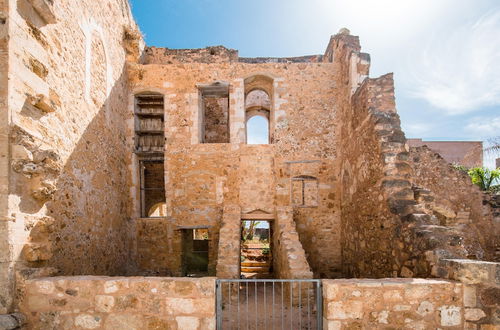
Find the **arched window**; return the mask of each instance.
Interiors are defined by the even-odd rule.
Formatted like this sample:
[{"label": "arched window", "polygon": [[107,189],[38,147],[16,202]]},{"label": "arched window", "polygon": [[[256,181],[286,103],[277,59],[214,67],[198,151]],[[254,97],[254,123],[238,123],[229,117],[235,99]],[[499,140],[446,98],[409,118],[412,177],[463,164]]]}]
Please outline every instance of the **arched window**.
[{"label": "arched window", "polygon": [[267,118],[263,116],[256,115],[247,120],[246,128],[247,136],[247,144],[269,144],[269,123]]},{"label": "arched window", "polygon": [[266,75],[258,74],[249,77],[244,80],[245,98],[246,136],[246,142],[249,144],[267,144],[272,143],[273,129],[274,125],[272,113],[273,109],[273,102],[272,100],[274,79]]},{"label": "arched window", "polygon": [[270,133],[269,131],[270,127],[269,123],[270,117],[270,111],[271,103],[270,98],[266,91],[258,89],[254,89],[248,93],[245,99],[246,121],[246,138],[247,144],[270,144]]}]

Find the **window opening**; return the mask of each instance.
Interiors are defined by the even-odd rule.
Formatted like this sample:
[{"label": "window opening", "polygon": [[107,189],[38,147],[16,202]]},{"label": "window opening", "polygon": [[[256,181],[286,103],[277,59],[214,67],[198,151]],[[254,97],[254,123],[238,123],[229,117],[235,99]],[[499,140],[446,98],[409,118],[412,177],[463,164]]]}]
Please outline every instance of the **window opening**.
[{"label": "window opening", "polygon": [[200,105],[200,112],[201,116],[200,121],[200,139],[201,143],[230,143],[229,124],[229,84],[220,82],[216,82],[209,85],[199,85],[200,95],[201,100]]},{"label": "window opening", "polygon": [[[163,160],[140,160],[141,178],[141,217],[152,217],[161,216],[156,214],[160,214],[162,207],[165,213],[166,213],[164,173],[164,165]],[[155,209],[156,207],[160,208],[157,213]]]}]

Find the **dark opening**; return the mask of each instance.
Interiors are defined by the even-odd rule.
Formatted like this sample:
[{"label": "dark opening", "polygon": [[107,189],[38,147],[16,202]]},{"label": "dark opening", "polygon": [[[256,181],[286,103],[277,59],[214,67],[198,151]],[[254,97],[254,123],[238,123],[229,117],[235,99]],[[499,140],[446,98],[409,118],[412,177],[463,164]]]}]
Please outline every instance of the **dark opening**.
[{"label": "dark opening", "polygon": [[165,204],[166,197],[165,194],[164,171],[164,164],[163,160],[140,160],[141,178],[141,217],[151,217],[160,216],[160,211],[156,212],[157,208]]},{"label": "dark opening", "polygon": [[182,239],[182,250],[183,255],[182,260],[182,264],[183,276],[195,277],[208,276],[209,252],[209,236],[208,229],[184,229]]}]

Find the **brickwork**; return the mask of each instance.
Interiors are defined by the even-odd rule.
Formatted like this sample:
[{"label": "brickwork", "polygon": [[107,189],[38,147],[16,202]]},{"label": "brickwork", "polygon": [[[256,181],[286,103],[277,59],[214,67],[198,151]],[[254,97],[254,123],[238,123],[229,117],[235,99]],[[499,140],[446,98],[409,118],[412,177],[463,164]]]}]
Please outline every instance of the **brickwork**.
[{"label": "brickwork", "polygon": [[21,305],[21,309],[27,316],[30,329],[138,329],[215,329],[215,278],[192,279],[166,278],[160,277],[152,278],[130,277],[132,278],[114,277],[76,276],[78,277],[62,277],[44,278],[27,281],[26,295]]}]

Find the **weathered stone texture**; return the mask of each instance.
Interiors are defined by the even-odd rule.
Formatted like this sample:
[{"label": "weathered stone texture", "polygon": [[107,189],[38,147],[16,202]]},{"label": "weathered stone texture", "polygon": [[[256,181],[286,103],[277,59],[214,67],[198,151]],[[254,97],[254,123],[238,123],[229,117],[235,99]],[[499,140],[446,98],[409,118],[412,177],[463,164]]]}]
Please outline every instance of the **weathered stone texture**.
[{"label": "weathered stone texture", "polygon": [[462,297],[463,287],[460,283],[438,280],[406,279],[383,279],[381,280],[323,280],[323,289],[324,329],[331,329],[433,329],[437,328],[456,329],[464,329],[464,305]]},{"label": "weathered stone texture", "polygon": [[440,154],[448,163],[462,165],[470,168],[483,166],[483,141],[424,141],[421,139],[412,138],[414,139],[408,139],[408,144],[410,148],[415,147],[427,146],[432,150]]},{"label": "weathered stone texture", "polygon": [[9,68],[8,53],[9,48],[8,43],[9,38],[8,33],[8,28],[10,24],[9,13],[10,1],[6,0],[0,0],[0,100],[0,315],[9,312],[12,299],[12,289],[13,287],[11,262],[12,258],[11,242],[9,238],[9,228],[11,227],[8,210],[9,176],[10,161],[9,152],[9,140],[8,135],[10,118],[8,104],[8,72]]},{"label": "weathered stone texture", "polygon": [[[128,249],[126,221],[129,192],[127,161],[122,155],[128,151],[125,141],[126,79],[124,73],[125,51],[123,47],[123,28],[136,29],[127,1],[104,1],[58,2],[56,6],[49,0],[19,0],[0,3],[0,80],[4,82],[8,63],[9,87],[0,90],[1,125],[0,130],[0,238],[9,242],[8,255],[1,256],[0,314],[10,309],[12,295],[7,299],[4,293],[4,283],[13,284],[15,268],[22,274],[37,273],[23,268],[40,268],[56,266],[62,274],[115,274],[124,270]],[[11,159],[7,157],[7,142],[10,146]],[[4,98],[8,92],[9,104]]]},{"label": "weathered stone texture", "polygon": [[201,49],[175,49],[151,47],[146,48],[141,60],[141,63],[148,64],[169,64],[190,63],[194,62],[203,63],[216,63],[233,62],[238,61],[238,50],[228,49],[223,46],[214,46]]},{"label": "weathered stone texture", "polygon": [[[165,131],[167,143],[165,158],[166,191],[168,216],[174,219],[178,225],[216,227],[223,216],[223,205],[240,205],[242,215],[253,212],[276,215],[276,206],[291,206],[291,180],[293,176],[308,175],[317,178],[319,191],[315,208],[295,209],[294,215],[299,235],[312,269],[319,276],[338,276],[340,268],[339,195],[333,192],[337,189],[336,147],[331,142],[335,137],[337,124],[336,117],[336,94],[335,66],[331,63],[298,63],[260,64],[258,72],[265,72],[265,76],[257,73],[255,65],[225,62],[208,64],[198,63],[195,59],[183,64],[139,65],[129,63],[130,90],[135,91],[147,90],[165,93],[167,100]],[[201,119],[198,84],[209,84],[216,81],[229,83],[229,143],[201,143],[200,127],[206,123]],[[264,90],[270,97],[270,145],[245,145],[245,94],[256,89]],[[313,166],[300,165],[311,161],[315,162]],[[336,233],[333,241],[329,233]]]},{"label": "weathered stone texture", "polygon": [[471,183],[470,178],[467,174],[454,168],[435,152],[424,146],[411,148],[410,159],[414,172],[413,182],[420,190],[420,202],[426,205],[432,215],[437,217],[441,226],[455,227],[463,241],[462,245],[466,248],[469,257],[484,260],[495,260],[496,246],[500,246],[500,221],[495,218],[494,208],[488,203],[490,196],[480,191],[477,186]]},{"label": "weathered stone texture", "polygon": [[78,276],[76,277],[56,277],[31,280],[26,283],[26,295],[21,305],[21,309],[27,316],[30,329],[46,329],[50,328],[65,329],[203,329],[215,329],[215,278],[188,279],[155,277],[151,278],[132,277],[128,278],[118,277],[108,277]]}]

